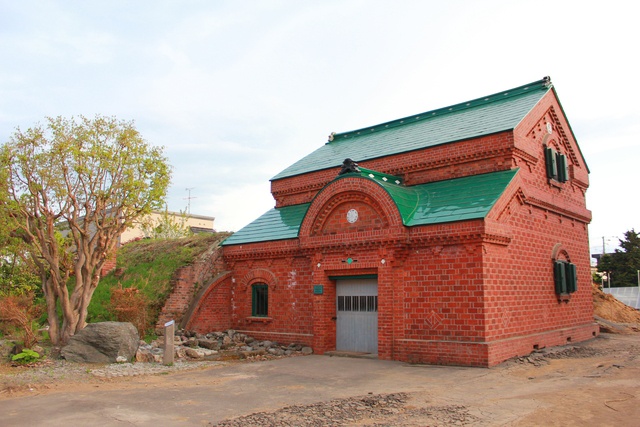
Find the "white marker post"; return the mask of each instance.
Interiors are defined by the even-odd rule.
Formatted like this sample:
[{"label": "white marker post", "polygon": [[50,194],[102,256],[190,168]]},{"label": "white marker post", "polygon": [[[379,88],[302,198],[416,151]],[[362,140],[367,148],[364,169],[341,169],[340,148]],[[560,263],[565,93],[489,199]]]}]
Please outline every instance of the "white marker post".
[{"label": "white marker post", "polygon": [[174,362],[174,345],[175,325],[175,321],[171,320],[165,324],[164,339],[164,344],[163,365],[172,365]]}]

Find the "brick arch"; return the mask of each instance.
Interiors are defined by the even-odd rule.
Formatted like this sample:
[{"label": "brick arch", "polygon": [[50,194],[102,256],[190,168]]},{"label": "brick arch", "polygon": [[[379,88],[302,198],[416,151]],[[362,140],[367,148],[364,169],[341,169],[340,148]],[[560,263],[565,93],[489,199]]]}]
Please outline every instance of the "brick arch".
[{"label": "brick arch", "polygon": [[548,146],[555,149],[557,151],[561,151],[562,147],[562,146],[559,141],[555,138],[552,137],[546,142],[547,146]]},{"label": "brick arch", "polygon": [[[307,212],[300,228],[299,236],[311,236],[333,231],[331,222],[338,216],[346,218],[346,212],[347,206],[362,210],[369,223],[365,225],[374,229],[379,228],[397,227],[403,225],[402,218],[394,201],[384,188],[372,180],[357,176],[338,179],[328,184],[317,194]],[[354,224],[353,229],[358,227]]]},{"label": "brick arch", "polygon": [[249,290],[253,284],[258,283],[262,283],[267,284],[270,290],[275,290],[277,286],[278,282],[276,275],[268,269],[261,268],[257,268],[250,271],[240,280],[241,290]]},{"label": "brick arch", "polygon": [[[227,301],[230,297],[232,282],[232,271],[224,271],[217,276],[207,285],[201,288],[193,298],[185,314],[179,324],[179,327],[183,329],[194,329],[202,332],[207,330],[221,330],[229,328],[231,315]],[[216,317],[213,319],[206,320],[201,317]],[[211,310],[211,306],[207,307],[207,304],[213,305],[215,310]],[[205,323],[209,327],[202,327]],[[215,311],[215,315],[211,312]]]},{"label": "brick arch", "polygon": [[555,244],[552,250],[552,256],[551,254],[552,261],[565,260],[563,261],[571,262],[571,260],[568,252],[563,246],[561,243],[556,243],[558,244]]}]

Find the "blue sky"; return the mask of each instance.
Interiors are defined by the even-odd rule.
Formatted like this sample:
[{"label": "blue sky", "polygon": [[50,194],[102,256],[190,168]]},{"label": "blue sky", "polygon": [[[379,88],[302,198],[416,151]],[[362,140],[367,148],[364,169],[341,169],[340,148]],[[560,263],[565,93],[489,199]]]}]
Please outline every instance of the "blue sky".
[{"label": "blue sky", "polygon": [[191,187],[191,212],[216,217],[217,230],[237,230],[273,207],[269,179],[298,159],[324,144],[329,133],[346,131],[442,107],[525,84],[550,75],[591,172],[587,203],[594,215],[590,230],[592,251],[601,251],[603,236],[610,251],[624,232],[632,228],[640,231],[637,186],[640,181],[640,90],[636,81],[639,28],[627,1],[372,1],[357,0],[295,1],[0,1],[0,141],[6,141],[18,126],[23,129],[43,121],[45,116],[110,115],[135,122],[139,131],[153,144],[164,146],[175,172],[167,204],[170,210],[185,210]]}]

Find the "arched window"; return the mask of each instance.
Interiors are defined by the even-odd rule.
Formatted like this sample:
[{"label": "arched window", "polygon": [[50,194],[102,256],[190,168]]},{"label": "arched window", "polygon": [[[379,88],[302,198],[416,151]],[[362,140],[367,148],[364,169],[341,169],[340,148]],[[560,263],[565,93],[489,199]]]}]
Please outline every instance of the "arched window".
[{"label": "arched window", "polygon": [[555,287],[556,293],[560,295],[573,293],[577,291],[577,279],[576,266],[569,262],[561,260],[554,261],[554,271]]},{"label": "arched window", "polygon": [[268,317],[268,285],[263,283],[257,283],[252,285],[252,316],[257,317]]},{"label": "arched window", "polygon": [[547,177],[558,182],[565,182],[569,180],[569,173],[567,157],[563,154],[549,146],[545,146],[544,149],[545,156]]},{"label": "arched window", "polygon": [[566,296],[577,291],[577,272],[576,265],[573,264],[566,250],[562,248],[562,243],[557,243],[553,248],[551,257],[554,264],[553,273],[554,271],[555,292],[560,296]]}]

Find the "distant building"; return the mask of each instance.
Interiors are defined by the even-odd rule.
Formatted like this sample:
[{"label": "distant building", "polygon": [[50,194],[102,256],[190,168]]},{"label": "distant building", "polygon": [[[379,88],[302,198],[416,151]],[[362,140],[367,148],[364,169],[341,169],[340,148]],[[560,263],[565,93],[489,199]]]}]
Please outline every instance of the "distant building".
[{"label": "distant building", "polygon": [[589,184],[589,171],[551,81],[546,79],[455,105],[348,132],[331,134],[326,144],[271,178],[271,187],[276,206],[223,242],[224,271],[202,293],[185,325],[201,333],[228,327],[261,339],[309,344],[318,355],[335,350],[376,354],[378,358],[422,363],[491,366],[539,348],[586,340],[599,334],[593,318],[588,227],[591,217],[584,198]]},{"label": "distant building", "polygon": [[[178,223],[182,223],[194,233],[214,233],[214,217],[176,212],[168,211],[167,213],[172,220]],[[133,240],[146,237],[143,224],[147,223],[158,224],[166,213],[161,211],[154,211],[148,216],[139,221],[132,227],[127,229],[120,237],[120,244],[124,244]]]},{"label": "distant building", "polygon": [[[153,211],[150,215],[140,220],[133,226],[127,229],[120,235],[119,240],[118,247],[129,242],[146,237],[144,224],[152,225],[157,225],[162,220],[165,215],[169,216],[170,220],[189,227],[190,231],[194,233],[214,233],[215,231],[213,227],[215,218],[207,216],[181,213],[168,211],[167,212],[157,211]],[[105,263],[101,271],[101,276],[105,276],[116,267],[116,255],[114,252]]]}]

